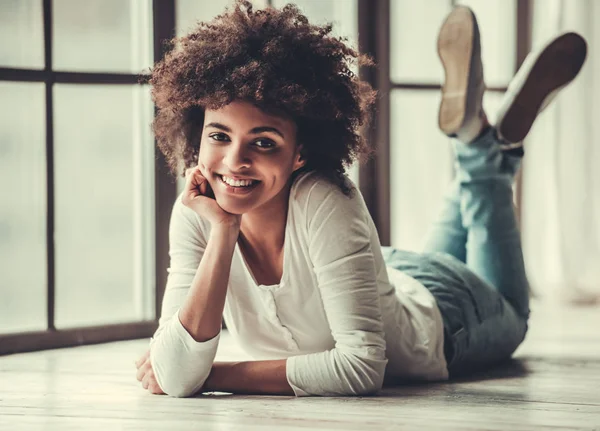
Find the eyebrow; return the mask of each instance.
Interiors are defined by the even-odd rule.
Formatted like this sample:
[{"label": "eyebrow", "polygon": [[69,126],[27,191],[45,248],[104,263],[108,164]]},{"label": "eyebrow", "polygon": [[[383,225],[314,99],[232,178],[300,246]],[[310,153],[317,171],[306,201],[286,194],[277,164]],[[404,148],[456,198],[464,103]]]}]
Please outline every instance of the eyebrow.
[{"label": "eyebrow", "polygon": [[[251,129],[249,133],[254,134],[259,134],[265,132],[270,132],[274,133],[278,135],[285,140],[284,134],[275,127],[267,126],[254,127],[256,128]],[[233,132],[230,128],[220,123],[212,122],[205,126],[205,128],[211,127],[219,129],[229,133]]]}]

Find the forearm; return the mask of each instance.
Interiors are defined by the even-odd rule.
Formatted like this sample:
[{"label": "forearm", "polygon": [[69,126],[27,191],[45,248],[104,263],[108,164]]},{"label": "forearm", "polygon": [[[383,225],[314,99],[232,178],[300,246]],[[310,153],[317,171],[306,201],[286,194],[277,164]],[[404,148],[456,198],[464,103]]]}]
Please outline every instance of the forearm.
[{"label": "forearm", "polygon": [[201,392],[210,392],[214,391],[238,394],[271,395],[295,395],[287,380],[286,375],[286,359],[281,360],[235,362],[215,362],[212,367],[211,371],[203,387]]},{"label": "forearm", "polygon": [[239,227],[224,227],[216,226],[212,230],[203,256],[187,296],[179,312],[179,317],[183,326],[196,341],[203,342],[214,338],[220,331],[232,259],[235,246],[239,233]]}]

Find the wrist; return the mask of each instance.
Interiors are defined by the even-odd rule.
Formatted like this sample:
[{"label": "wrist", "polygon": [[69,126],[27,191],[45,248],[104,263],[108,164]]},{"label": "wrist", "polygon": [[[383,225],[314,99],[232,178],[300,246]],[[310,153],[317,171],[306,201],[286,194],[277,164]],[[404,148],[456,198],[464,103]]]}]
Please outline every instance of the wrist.
[{"label": "wrist", "polygon": [[216,224],[212,226],[211,232],[211,236],[215,235],[221,238],[228,239],[232,241],[237,241],[240,231],[240,223],[223,223],[221,224]]}]

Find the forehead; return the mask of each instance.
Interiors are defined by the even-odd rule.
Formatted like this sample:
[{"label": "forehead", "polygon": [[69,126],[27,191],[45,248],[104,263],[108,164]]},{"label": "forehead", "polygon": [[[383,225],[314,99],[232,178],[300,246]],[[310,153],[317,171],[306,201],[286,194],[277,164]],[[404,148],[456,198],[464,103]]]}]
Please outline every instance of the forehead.
[{"label": "forehead", "polygon": [[295,131],[296,126],[293,120],[279,116],[269,114],[248,102],[235,101],[217,110],[205,109],[205,124],[212,122],[218,122],[234,130],[238,130],[243,131],[262,126],[268,126],[283,129],[289,132]]}]

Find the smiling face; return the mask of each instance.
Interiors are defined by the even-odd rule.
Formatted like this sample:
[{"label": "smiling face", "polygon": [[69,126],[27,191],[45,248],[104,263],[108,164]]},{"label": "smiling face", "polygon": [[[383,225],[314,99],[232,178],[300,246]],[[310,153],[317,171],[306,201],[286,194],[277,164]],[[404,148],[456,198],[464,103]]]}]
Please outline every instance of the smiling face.
[{"label": "smiling face", "polygon": [[296,124],[291,120],[267,114],[250,103],[235,101],[218,110],[206,110],[200,145],[199,164],[202,173],[207,179],[221,208],[232,214],[243,214],[280,199],[287,199],[288,186],[292,173],[306,164],[300,157],[300,149],[296,142]]}]

